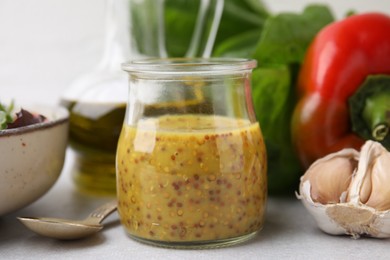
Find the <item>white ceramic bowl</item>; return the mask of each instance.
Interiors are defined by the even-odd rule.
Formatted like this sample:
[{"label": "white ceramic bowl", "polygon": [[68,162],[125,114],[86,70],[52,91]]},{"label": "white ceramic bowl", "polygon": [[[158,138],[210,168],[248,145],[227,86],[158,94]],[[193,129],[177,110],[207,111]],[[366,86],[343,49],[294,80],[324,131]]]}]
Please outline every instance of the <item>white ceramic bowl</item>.
[{"label": "white ceramic bowl", "polygon": [[31,112],[44,115],[50,121],[18,128],[0,131],[0,216],[20,209],[28,205],[38,199],[50,189],[59,177],[64,163],[68,133],[68,121],[69,115],[67,110],[61,107],[47,106],[35,106],[22,107]]}]

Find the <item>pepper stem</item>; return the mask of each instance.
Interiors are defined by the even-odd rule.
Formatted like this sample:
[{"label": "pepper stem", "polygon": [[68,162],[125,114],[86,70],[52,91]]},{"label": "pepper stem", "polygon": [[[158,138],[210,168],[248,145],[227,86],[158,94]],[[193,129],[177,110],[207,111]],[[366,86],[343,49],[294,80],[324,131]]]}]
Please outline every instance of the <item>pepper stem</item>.
[{"label": "pepper stem", "polygon": [[352,130],[361,137],[366,140],[371,139],[380,142],[388,149],[390,149],[390,75],[369,75],[363,83],[349,99],[350,117],[352,125]]},{"label": "pepper stem", "polygon": [[371,131],[372,138],[376,141],[383,141],[389,132],[390,124],[390,92],[385,92],[383,93],[378,93],[366,99],[365,106],[363,112],[363,118]]}]

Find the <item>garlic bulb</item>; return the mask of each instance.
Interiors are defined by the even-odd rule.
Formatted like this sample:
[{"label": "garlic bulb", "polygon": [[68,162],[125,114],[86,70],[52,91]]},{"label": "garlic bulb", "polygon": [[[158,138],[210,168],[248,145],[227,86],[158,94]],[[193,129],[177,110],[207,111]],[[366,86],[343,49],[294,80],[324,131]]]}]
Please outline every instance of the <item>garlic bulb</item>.
[{"label": "garlic bulb", "polygon": [[314,162],[301,178],[298,197],[303,203],[308,210],[314,217],[320,229],[327,233],[336,235],[345,234],[350,235],[354,238],[358,238],[362,235],[381,238],[390,237],[390,154],[380,143],[372,141],[367,141],[363,146],[360,153],[353,149],[344,149],[336,153],[330,154]]}]

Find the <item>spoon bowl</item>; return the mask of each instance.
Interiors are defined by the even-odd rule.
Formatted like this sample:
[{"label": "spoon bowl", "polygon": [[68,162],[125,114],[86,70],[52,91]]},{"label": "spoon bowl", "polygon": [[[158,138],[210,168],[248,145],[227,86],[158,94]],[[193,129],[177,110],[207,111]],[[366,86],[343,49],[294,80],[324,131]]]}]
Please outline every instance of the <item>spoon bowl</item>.
[{"label": "spoon bowl", "polygon": [[38,234],[44,236],[63,240],[76,239],[82,238],[93,234],[99,231],[103,228],[103,225],[92,225],[65,219],[53,218],[44,218],[22,217],[17,218],[28,228]]},{"label": "spoon bowl", "polygon": [[78,239],[89,236],[103,229],[103,225],[101,223],[106,217],[116,210],[117,206],[116,200],[105,204],[91,212],[87,218],[83,220],[73,220],[57,218],[51,218],[43,217],[39,218],[31,217],[18,217],[19,222],[20,221],[29,229],[40,235],[52,238],[63,240],[69,240]]}]

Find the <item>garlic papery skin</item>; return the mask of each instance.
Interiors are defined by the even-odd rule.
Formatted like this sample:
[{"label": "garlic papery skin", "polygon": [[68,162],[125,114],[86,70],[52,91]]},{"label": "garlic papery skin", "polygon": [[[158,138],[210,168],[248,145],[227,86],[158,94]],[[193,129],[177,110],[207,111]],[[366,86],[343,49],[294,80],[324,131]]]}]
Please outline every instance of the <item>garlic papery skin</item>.
[{"label": "garlic papery skin", "polygon": [[[327,233],[335,235],[339,235],[343,234],[350,235],[354,238],[358,238],[363,235],[381,238],[390,237],[390,154],[380,143],[372,141],[367,141],[363,146],[360,153],[352,149],[344,149],[336,153],[330,154],[320,159],[313,163],[301,178],[301,182],[297,196],[315,219],[320,229]],[[314,200],[316,190],[321,190],[322,196],[321,200]],[[321,179],[326,180],[333,179],[333,186],[328,183],[322,184]],[[349,172],[350,182],[348,187],[346,187],[345,180]],[[338,170],[340,177],[335,172],[335,167],[337,170],[337,165],[344,168]],[[344,164],[349,161],[352,162],[349,167]],[[332,162],[336,163],[332,167],[327,167]],[[340,196],[339,200],[335,202],[335,197]],[[326,167],[318,167],[319,163]],[[340,163],[340,157],[344,160]],[[312,187],[317,185],[322,187]],[[338,182],[342,182],[341,186]]]}]

